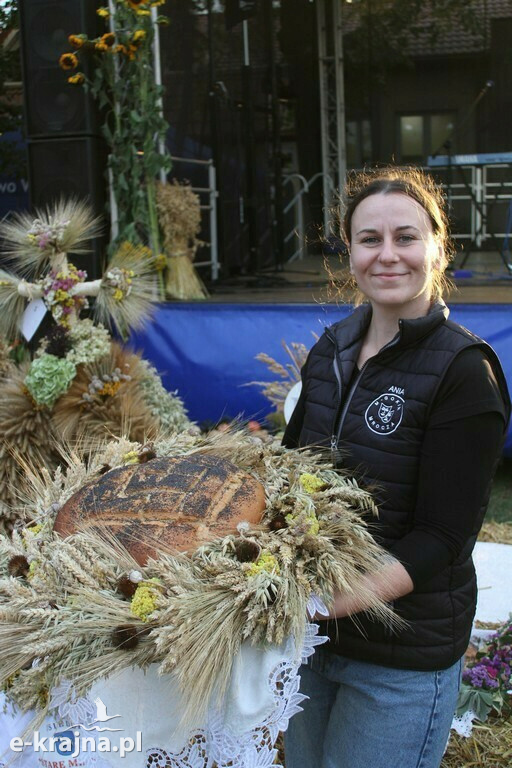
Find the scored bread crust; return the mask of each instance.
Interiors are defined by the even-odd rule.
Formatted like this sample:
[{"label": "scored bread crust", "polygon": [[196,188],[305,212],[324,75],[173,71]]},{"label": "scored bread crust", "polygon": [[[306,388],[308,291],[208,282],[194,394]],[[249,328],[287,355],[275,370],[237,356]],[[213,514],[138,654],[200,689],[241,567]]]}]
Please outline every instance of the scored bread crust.
[{"label": "scored bread crust", "polygon": [[227,460],[214,454],[196,454],[173,458],[156,458],[146,463],[115,468],[87,483],[66,502],[57,513],[54,530],[65,537],[79,531],[93,529],[105,529],[122,543],[140,565],[144,565],[149,557],[157,557],[157,551],[183,551],[192,550],[212,539],[234,533],[239,522],[260,523],[265,506],[265,494],[263,486],[256,479]]}]

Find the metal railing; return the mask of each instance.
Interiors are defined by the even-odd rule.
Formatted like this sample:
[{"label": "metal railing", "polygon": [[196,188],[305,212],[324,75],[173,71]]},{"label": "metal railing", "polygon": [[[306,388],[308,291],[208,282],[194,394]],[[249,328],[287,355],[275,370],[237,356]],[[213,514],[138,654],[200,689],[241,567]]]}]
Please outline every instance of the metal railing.
[{"label": "metal railing", "polygon": [[[218,192],[216,186],[216,170],[212,160],[201,160],[171,156],[172,164],[191,165],[198,166],[204,168],[207,173],[207,186],[191,186],[192,191],[199,195],[200,199],[204,201],[206,197],[207,202],[201,202],[200,206],[201,210],[207,212],[209,227],[209,241],[202,247],[209,247],[210,253],[209,259],[194,262],[194,267],[205,266],[210,266],[211,270],[211,280],[218,280],[220,266],[219,262],[217,228],[217,204]],[[172,169],[169,175],[171,177],[173,173]]]},{"label": "metal railing", "polygon": [[[452,222],[452,236],[457,240],[466,241],[478,249],[485,248],[486,243],[493,242],[495,248],[497,239],[504,239],[507,235],[506,229],[507,215],[512,199],[512,164],[501,163],[490,165],[443,166],[423,169],[431,174],[434,170],[438,181],[445,192]],[[293,217],[292,225],[284,238],[285,247],[296,239],[297,245],[291,256],[286,259],[287,263],[303,258],[306,248],[304,208],[307,196],[315,182],[321,179],[334,190],[333,180],[322,173],[317,173],[308,180],[299,173],[293,173],[284,177],[284,184],[293,186],[291,196],[284,209],[284,214]],[[326,236],[333,233],[325,232]]]},{"label": "metal railing", "polygon": [[317,172],[308,181],[304,176],[299,173],[294,173],[286,175],[283,179],[283,185],[292,184],[294,185],[293,195],[286,204],[284,210],[284,215],[291,214],[293,219],[292,225],[284,238],[284,247],[296,240],[298,245],[292,254],[286,260],[288,264],[298,259],[302,259],[307,246],[305,234],[305,219],[304,208],[305,198],[317,182],[322,182],[323,190],[330,189],[330,199],[334,197],[335,189],[334,182],[330,176],[322,172]]}]

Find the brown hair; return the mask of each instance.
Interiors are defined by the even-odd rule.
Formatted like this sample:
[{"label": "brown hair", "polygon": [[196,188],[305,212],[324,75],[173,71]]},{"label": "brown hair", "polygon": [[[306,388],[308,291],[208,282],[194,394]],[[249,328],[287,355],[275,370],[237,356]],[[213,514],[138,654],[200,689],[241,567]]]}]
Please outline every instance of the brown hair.
[{"label": "brown hair", "polygon": [[346,245],[350,248],[352,217],[358,205],[366,198],[375,194],[400,193],[412,198],[424,209],[430,220],[435,239],[442,248],[443,256],[438,266],[433,269],[431,298],[440,299],[449,284],[444,274],[453,252],[453,247],[448,228],[448,222],[445,210],[445,200],[441,189],[431,176],[416,168],[389,166],[372,170],[353,173],[348,178],[345,190],[344,214],[341,226],[341,233]]}]

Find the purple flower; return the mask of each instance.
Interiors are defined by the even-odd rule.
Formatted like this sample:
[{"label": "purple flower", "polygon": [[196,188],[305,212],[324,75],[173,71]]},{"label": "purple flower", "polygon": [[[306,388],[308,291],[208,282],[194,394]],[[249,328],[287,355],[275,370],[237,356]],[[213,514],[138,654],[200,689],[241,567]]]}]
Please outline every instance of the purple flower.
[{"label": "purple flower", "polygon": [[494,677],[489,675],[489,670],[485,665],[477,664],[474,667],[464,670],[463,677],[463,681],[477,688],[494,689],[499,688],[499,683]]}]

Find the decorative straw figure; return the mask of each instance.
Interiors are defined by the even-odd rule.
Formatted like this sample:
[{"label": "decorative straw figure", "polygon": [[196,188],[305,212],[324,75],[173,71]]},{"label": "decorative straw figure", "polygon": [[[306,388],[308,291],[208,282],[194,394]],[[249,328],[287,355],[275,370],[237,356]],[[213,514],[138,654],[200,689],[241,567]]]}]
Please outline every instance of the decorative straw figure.
[{"label": "decorative straw figure", "polygon": [[147,320],[153,301],[154,267],[141,246],[135,246],[114,256],[102,278],[87,282],[87,274],[69,262],[67,252],[85,253],[87,240],[98,234],[100,226],[84,203],[72,200],[60,202],[44,210],[38,210],[35,221],[26,213],[17,216],[11,221],[3,224],[0,229],[6,245],[6,254],[16,265],[23,278],[0,269],[0,309],[4,310],[0,317],[0,330],[9,338],[17,335],[20,321],[27,301],[42,299],[58,325],[69,329],[78,319],[81,311],[88,306],[87,297],[96,297],[95,316],[101,321],[114,326],[123,334]]},{"label": "decorative straw figure", "polygon": [[181,184],[175,180],[170,184],[157,184],[157,208],[160,226],[164,236],[164,247],[167,258],[167,270],[166,291],[168,296],[177,299],[201,299],[208,296],[208,292],[199,277],[192,263],[198,246],[200,242],[197,238],[201,224],[201,214],[199,197],[194,193],[189,185]]}]

